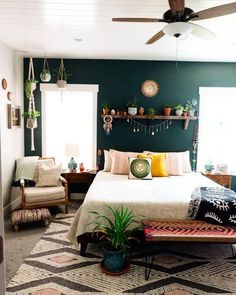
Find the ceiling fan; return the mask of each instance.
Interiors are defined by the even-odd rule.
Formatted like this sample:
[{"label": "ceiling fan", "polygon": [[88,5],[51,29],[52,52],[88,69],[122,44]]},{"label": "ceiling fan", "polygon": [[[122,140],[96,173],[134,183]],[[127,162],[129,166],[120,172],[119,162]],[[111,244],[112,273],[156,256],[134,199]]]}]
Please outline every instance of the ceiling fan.
[{"label": "ceiling fan", "polygon": [[236,2],[231,3],[213,7],[198,12],[194,12],[191,8],[185,7],[185,0],[168,0],[170,9],[165,12],[162,19],[156,18],[113,18],[112,21],[119,22],[163,22],[168,24],[164,28],[149,39],[145,44],[152,44],[160,39],[166,35],[170,35],[178,38],[181,36],[185,36],[191,33],[196,36],[205,39],[213,39],[216,35],[211,31],[201,26],[191,23],[194,21],[212,18],[226,15],[231,14],[236,12]]}]

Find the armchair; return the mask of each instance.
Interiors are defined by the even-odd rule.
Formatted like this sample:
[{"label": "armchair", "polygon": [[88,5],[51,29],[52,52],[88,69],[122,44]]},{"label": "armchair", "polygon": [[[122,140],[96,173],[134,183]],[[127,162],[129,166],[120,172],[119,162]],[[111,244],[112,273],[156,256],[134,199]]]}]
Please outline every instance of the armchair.
[{"label": "armchair", "polygon": [[[67,211],[68,200],[68,193],[67,182],[61,175],[61,166],[55,166],[54,158],[39,158],[36,162],[33,176],[31,180],[21,178],[17,181],[19,186],[13,187],[12,194],[12,203],[16,203],[14,209],[33,209],[42,208],[59,205],[65,205],[65,213],[69,212]],[[26,160],[26,164],[23,170],[28,171],[27,164]],[[35,182],[35,187],[31,184]]]}]

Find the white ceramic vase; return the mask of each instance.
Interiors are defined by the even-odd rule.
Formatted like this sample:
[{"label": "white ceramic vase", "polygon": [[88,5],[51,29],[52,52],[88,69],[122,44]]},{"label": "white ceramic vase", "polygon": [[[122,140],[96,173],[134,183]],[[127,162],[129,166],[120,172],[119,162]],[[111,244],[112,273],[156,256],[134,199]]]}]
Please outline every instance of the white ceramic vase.
[{"label": "white ceramic vase", "polygon": [[193,117],[195,112],[195,110],[188,110],[188,116],[189,116]]},{"label": "white ceramic vase", "polygon": [[128,114],[132,116],[133,116],[137,114],[137,107],[128,107]]},{"label": "white ceramic vase", "polygon": [[175,112],[175,113],[177,116],[181,116],[183,112],[181,109],[177,109]]}]

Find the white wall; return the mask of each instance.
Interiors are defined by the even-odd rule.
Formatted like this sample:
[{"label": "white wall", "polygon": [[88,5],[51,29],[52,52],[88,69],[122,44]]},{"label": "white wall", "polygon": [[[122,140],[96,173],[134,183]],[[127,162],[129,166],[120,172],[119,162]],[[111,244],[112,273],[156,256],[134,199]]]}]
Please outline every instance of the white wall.
[{"label": "white wall", "polygon": [[[15,160],[24,155],[23,127],[12,129],[8,129],[7,110],[7,104],[10,103],[21,106],[23,111],[23,58],[17,54],[17,53],[0,42],[0,189],[0,235],[4,236],[3,212],[2,203],[4,208],[9,204],[11,183],[13,175],[15,163]],[[0,264],[0,295],[4,294],[4,262]],[[1,82],[4,77],[8,83],[7,91],[2,89]],[[13,92],[13,98],[11,102],[7,98],[7,92],[9,91]]]}]

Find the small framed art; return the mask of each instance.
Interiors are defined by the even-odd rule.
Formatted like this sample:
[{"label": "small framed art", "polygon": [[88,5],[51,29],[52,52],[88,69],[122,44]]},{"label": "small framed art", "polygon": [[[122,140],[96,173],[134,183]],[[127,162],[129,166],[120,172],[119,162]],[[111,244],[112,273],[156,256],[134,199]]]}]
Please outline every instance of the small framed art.
[{"label": "small framed art", "polygon": [[22,107],[11,104],[9,104],[7,105],[8,119],[8,127],[9,129],[17,127],[21,127],[21,108]]}]

